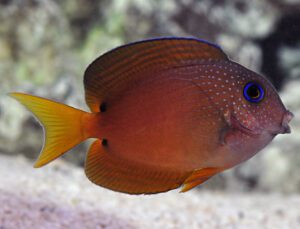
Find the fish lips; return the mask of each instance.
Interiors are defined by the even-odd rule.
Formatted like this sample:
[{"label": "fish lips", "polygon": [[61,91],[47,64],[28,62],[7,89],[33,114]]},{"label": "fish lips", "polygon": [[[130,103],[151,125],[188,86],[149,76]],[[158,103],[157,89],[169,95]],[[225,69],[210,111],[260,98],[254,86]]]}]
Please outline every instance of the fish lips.
[{"label": "fish lips", "polygon": [[282,118],[280,125],[274,129],[267,130],[271,135],[275,136],[279,134],[287,134],[291,133],[291,129],[289,125],[289,122],[293,119],[294,115],[293,113],[288,110],[286,110],[283,115]]},{"label": "fish lips", "polygon": [[[291,129],[289,125],[289,122],[293,119],[294,115],[293,113],[288,110],[286,110],[282,118],[282,120],[280,126],[274,130],[267,130],[267,132],[274,136],[278,134],[287,134],[291,133]],[[254,137],[259,135],[265,130],[260,128],[252,129],[249,128],[242,124],[234,115],[230,115],[230,125],[231,127],[239,130],[243,133]]]},{"label": "fish lips", "polygon": [[291,129],[289,125],[289,122],[293,119],[294,115],[293,113],[288,110],[287,109],[282,118],[281,127],[280,125],[278,132],[277,130],[277,134],[287,134],[291,133]]}]

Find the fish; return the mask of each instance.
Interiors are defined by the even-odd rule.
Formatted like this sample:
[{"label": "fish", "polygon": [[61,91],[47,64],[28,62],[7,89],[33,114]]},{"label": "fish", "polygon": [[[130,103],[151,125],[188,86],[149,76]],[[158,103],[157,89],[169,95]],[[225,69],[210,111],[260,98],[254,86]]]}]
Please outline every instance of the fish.
[{"label": "fish", "polygon": [[185,192],[203,183],[215,175],[233,167],[251,158],[273,140],[276,135],[290,133],[291,131],[289,124],[293,117],[293,113],[286,109],[277,92],[268,79],[229,59],[221,47],[213,43],[196,38],[182,37],[166,37],[143,40],[123,45],[105,53],[92,62],[85,71],[83,82],[85,93],[85,100],[91,111],[83,111],[58,102],[27,94],[15,92],[9,94],[30,110],[37,118],[44,129],[44,145],[34,167],[39,168],[58,158],[78,144],[90,138],[94,139],[87,153],[84,170],[88,179],[95,184],[114,191],[131,194],[151,194],[164,192],[174,189],[181,188],[180,192]]}]

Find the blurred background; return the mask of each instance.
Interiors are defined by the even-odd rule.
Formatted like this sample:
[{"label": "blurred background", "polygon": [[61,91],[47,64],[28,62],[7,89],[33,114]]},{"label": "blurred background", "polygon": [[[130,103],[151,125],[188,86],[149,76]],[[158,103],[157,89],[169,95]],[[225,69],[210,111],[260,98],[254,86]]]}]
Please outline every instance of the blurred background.
[{"label": "blurred background", "polygon": [[[279,91],[286,105],[296,116],[291,123],[292,135],[279,136],[264,150],[247,162],[213,178],[199,189],[246,192],[277,192],[288,194],[300,192],[300,35],[300,0],[220,0],[216,1],[206,0],[145,1],[141,0],[103,0],[99,1],[87,0],[0,0],[0,153],[11,156],[24,155],[29,161],[36,158],[42,146],[43,135],[42,129],[29,112],[5,94],[11,91],[25,92],[56,100],[83,109],[87,109],[84,99],[82,79],[84,71],[88,64],[101,54],[121,44],[147,38],[166,36],[192,36],[218,43],[231,59],[268,77]],[[63,158],[77,166],[82,166],[89,142],[80,145]]]}]

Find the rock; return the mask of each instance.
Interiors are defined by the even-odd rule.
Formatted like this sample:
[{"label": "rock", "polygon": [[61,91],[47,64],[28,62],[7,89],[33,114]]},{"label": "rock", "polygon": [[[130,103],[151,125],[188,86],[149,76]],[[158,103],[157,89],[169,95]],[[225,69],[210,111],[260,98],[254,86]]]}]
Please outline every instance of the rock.
[{"label": "rock", "polygon": [[187,228],[191,229],[208,228],[300,228],[300,218],[300,195],[287,196],[280,194],[249,194],[229,193],[217,191],[191,191],[180,195],[177,190],[155,195],[142,195],[138,196],[119,193],[104,189],[93,184],[85,177],[82,169],[59,160],[39,170],[32,168],[32,161],[29,162],[22,157],[14,157],[0,156],[0,203],[0,227],[9,229],[18,228],[44,229],[49,228],[81,228],[92,229],[97,228],[116,229],[161,228],[166,229]]}]

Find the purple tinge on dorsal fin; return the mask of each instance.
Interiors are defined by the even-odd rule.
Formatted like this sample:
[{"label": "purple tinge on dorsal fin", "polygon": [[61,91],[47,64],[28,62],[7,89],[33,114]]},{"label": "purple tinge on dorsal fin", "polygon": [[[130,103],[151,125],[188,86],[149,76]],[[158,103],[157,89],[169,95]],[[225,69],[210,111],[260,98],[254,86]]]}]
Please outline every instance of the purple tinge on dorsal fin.
[{"label": "purple tinge on dorsal fin", "polygon": [[224,55],[227,55],[223,52],[222,48],[218,45],[209,41],[202,39],[194,37],[181,37],[167,36],[163,36],[165,37],[150,38],[143,40],[136,41],[128,43],[129,44],[122,45],[112,49],[103,55],[110,54],[108,53],[112,52],[117,49],[128,46],[135,45],[141,43],[156,41],[165,40],[187,40],[196,41],[202,43],[204,43],[213,47],[224,53]]},{"label": "purple tinge on dorsal fin", "polygon": [[99,105],[105,100],[109,100],[117,96],[132,83],[149,74],[176,67],[191,65],[201,64],[208,61],[217,60],[228,60],[228,58],[219,46],[206,41],[194,38],[174,37],[164,37],[160,38],[156,38],[130,43],[116,48],[104,54],[91,63],[85,71],[84,81],[86,101],[92,111],[99,112]]}]

